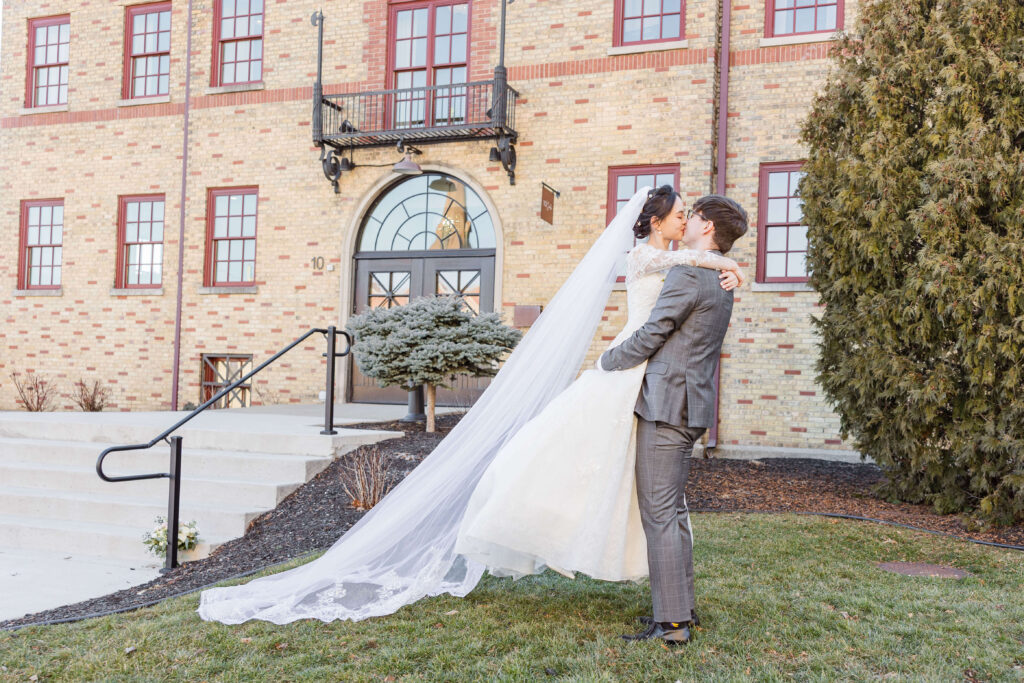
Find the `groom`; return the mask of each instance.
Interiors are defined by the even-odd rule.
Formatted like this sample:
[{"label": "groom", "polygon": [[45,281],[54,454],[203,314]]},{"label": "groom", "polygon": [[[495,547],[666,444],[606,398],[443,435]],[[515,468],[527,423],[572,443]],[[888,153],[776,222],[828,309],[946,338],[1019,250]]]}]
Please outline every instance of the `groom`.
[{"label": "groom", "polygon": [[[691,535],[684,493],[688,477],[693,445],[713,423],[715,412],[714,374],[733,306],[733,292],[722,289],[716,270],[680,265],[668,271],[661,294],[647,322],[626,341],[602,354],[599,363],[605,371],[625,370],[648,360],[642,387],[635,409],[637,418],[636,484],[642,522],[647,541],[654,618],[645,632],[622,637],[628,640],[662,639],[670,644],[689,642],[691,625],[696,625]],[[688,212],[682,240],[686,248],[724,254],[747,229],[747,214],[738,203],[721,195],[708,195],[697,200]]]}]

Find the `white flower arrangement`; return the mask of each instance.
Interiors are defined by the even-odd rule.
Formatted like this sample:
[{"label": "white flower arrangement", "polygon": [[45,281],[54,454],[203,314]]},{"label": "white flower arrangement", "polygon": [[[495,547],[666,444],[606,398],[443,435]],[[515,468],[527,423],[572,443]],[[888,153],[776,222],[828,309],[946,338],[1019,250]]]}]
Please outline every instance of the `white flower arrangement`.
[{"label": "white flower arrangement", "polygon": [[[166,519],[162,516],[156,516],[153,530],[143,535],[143,542],[149,551],[157,555],[165,554],[167,548],[168,529]],[[200,531],[196,520],[185,523],[179,523],[177,538],[177,546],[179,550],[191,550],[197,546]]]}]

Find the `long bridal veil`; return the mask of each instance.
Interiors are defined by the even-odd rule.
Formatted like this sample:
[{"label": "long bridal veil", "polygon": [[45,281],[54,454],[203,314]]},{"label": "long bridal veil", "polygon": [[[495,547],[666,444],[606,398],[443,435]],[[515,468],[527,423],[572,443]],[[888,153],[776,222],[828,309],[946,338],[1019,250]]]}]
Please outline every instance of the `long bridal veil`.
[{"label": "long bridal veil", "polygon": [[475,404],[423,462],[318,559],[294,569],[235,586],[203,591],[198,612],[202,619],[234,624],[257,618],[279,624],[307,618],[357,620],[389,614],[422,598],[445,593],[463,597],[476,586],[486,567],[453,552],[457,533],[473,488],[504,443],[574,380],[595,333],[617,274],[634,239],[631,229],[639,215],[649,187],[637,192],[606,228],[550,302]]}]

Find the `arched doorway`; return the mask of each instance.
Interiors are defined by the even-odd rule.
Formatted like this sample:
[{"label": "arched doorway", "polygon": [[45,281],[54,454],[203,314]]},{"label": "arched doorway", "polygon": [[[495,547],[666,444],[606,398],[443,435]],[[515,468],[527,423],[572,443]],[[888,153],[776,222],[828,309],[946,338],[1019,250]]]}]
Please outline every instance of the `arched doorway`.
[{"label": "arched doorway", "polygon": [[[455,295],[462,297],[471,309],[478,312],[494,311],[496,239],[493,221],[486,204],[474,190],[457,177],[441,172],[428,172],[421,175],[403,179],[385,189],[369,208],[361,222],[354,261],[355,277],[353,311],[357,314],[371,307],[387,308],[405,304],[418,296]],[[363,376],[353,361],[351,365],[348,400],[356,402],[385,403],[405,403],[408,393],[400,387],[379,387],[375,380]],[[459,377],[451,390],[439,389],[437,395],[438,405],[470,405],[488,384],[486,379]]]}]

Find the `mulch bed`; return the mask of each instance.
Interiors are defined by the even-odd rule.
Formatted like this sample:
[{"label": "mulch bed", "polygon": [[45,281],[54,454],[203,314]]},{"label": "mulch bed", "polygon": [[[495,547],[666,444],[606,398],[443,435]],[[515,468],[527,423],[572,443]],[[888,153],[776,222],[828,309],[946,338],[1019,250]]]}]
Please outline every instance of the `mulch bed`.
[{"label": "mulch bed", "polygon": [[[885,502],[872,495],[872,487],[884,479],[878,466],[807,459],[767,459],[760,461],[694,459],[687,494],[692,511],[776,511],[850,514],[904,524],[978,540],[1024,546],[1024,524],[990,530],[969,530],[957,516],[935,514],[929,506]],[[210,557],[186,564],[150,582],[98,598],[1,622],[0,629],[49,621],[74,619],[106,612],[137,607],[204,587],[222,580],[329,547],[365,513],[350,507],[350,500],[339,483],[347,458],[341,457],[274,508],[253,521],[244,536],[221,545]],[[438,417],[438,433],[426,434],[422,424],[393,423],[358,425],[352,427],[403,431],[405,436],[362,448],[378,448],[388,456],[389,476],[394,483],[405,477],[457,423],[460,415],[442,415]]]}]

